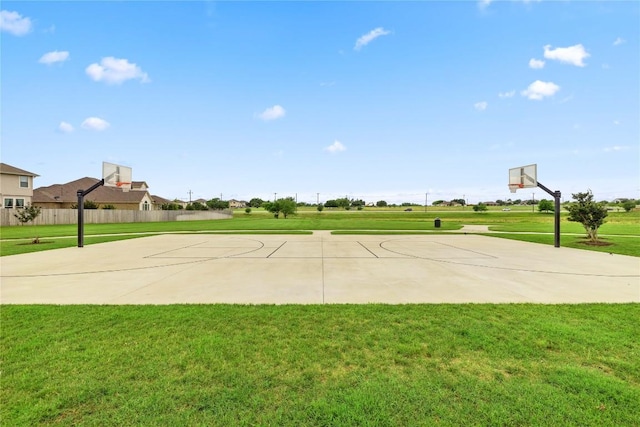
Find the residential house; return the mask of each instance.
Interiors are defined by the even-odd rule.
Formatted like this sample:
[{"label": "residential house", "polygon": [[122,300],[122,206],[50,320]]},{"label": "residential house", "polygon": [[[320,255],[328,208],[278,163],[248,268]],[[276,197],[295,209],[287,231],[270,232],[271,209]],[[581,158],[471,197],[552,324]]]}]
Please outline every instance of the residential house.
[{"label": "residential house", "polygon": [[21,208],[30,205],[32,202],[34,178],[40,176],[36,174],[4,163],[0,163],[0,198],[2,201],[2,208],[6,209],[17,208]]},{"label": "residential house", "polygon": [[[101,207],[112,206],[116,209],[129,210],[154,210],[154,201],[149,193],[145,182],[132,183],[132,188],[129,192],[116,187],[102,186],[98,187],[90,193],[84,196],[84,200],[93,202],[97,204]],[[64,184],[55,184],[50,186],[37,188],[33,192],[33,204],[43,208],[53,208],[66,209],[76,207],[78,201],[77,194],[78,190],[86,190],[95,184],[100,181],[96,178],[86,177]]]},{"label": "residential house", "polygon": [[144,181],[132,181],[131,186],[131,190],[129,191],[148,191],[148,186],[146,182]]},{"label": "residential house", "polygon": [[233,199],[232,199],[228,201],[229,205],[229,208],[233,209],[246,208],[248,204],[246,201],[241,201]]}]

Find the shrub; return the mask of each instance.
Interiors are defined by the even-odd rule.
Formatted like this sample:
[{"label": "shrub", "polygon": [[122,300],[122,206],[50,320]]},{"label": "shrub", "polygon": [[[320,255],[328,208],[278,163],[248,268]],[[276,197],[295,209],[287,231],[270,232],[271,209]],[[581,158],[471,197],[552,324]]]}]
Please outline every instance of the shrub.
[{"label": "shrub", "polygon": [[473,206],[473,210],[476,212],[483,212],[488,210],[488,208],[486,204],[482,203],[478,203],[478,204]]}]

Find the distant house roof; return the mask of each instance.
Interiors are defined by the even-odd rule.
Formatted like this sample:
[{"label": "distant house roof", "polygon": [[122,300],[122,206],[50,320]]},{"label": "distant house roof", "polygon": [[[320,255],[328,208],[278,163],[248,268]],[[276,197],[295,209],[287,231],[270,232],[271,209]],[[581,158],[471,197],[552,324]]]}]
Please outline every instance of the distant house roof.
[{"label": "distant house roof", "polygon": [[134,190],[144,190],[148,189],[148,184],[144,181],[132,181],[131,185],[131,189]]},{"label": "distant house roof", "polygon": [[15,175],[19,175],[36,177],[40,176],[36,174],[4,163],[0,163],[0,173],[4,174]]},{"label": "distant house roof", "polygon": [[[55,184],[50,186],[36,188],[33,192],[32,203],[77,203],[77,190],[85,190],[100,181],[97,178],[86,177],[64,184]],[[100,186],[84,197],[87,199],[100,204],[117,203],[137,203],[141,202],[147,192],[145,191],[124,191],[115,187],[110,187]]]},{"label": "distant house roof", "polygon": [[151,196],[151,197],[154,203],[159,205],[166,204],[175,203],[171,200],[169,200],[160,196],[154,195]]}]

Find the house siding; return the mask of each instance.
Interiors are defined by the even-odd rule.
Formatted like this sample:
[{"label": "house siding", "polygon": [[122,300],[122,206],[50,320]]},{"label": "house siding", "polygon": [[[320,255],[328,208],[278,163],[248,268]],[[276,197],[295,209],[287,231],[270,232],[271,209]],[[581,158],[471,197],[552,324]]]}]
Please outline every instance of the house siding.
[{"label": "house siding", "polygon": [[[24,202],[24,206],[31,204],[33,192],[34,180],[35,174],[2,164],[3,171],[0,174],[0,200],[1,202],[0,209],[5,209],[5,200],[10,199],[12,200],[12,207],[16,208],[16,199],[22,199]],[[21,177],[27,177],[27,187],[20,187]],[[13,169],[8,172],[8,173],[4,171],[5,167]]]}]

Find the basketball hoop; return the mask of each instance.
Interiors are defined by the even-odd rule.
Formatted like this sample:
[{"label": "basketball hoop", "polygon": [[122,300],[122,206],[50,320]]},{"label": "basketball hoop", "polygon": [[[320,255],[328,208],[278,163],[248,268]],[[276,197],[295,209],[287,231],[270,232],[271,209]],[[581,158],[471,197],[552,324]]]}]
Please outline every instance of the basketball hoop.
[{"label": "basketball hoop", "polygon": [[523,184],[509,184],[509,188],[511,193],[516,193],[517,190],[525,187],[524,186]]},{"label": "basketball hoop", "polygon": [[132,189],[132,172],[131,168],[106,162],[103,162],[103,174],[104,186],[118,188],[126,192]]}]

